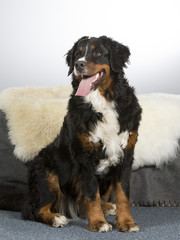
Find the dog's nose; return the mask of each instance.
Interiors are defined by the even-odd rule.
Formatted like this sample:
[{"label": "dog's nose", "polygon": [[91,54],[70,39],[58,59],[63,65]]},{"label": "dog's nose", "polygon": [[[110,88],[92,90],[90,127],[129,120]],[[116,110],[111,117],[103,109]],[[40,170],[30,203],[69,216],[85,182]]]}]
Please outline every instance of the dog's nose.
[{"label": "dog's nose", "polygon": [[85,69],[86,65],[86,62],[84,61],[77,61],[75,64],[75,66],[76,70],[80,71],[80,72]]}]

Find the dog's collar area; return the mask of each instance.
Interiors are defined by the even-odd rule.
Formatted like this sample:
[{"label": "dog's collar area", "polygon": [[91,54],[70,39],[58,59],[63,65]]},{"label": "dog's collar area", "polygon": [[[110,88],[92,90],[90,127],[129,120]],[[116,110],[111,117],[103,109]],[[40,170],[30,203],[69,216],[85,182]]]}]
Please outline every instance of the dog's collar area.
[{"label": "dog's collar area", "polygon": [[97,84],[102,80],[105,74],[105,70],[102,70],[100,71],[94,75],[90,76],[85,75],[81,75],[82,79],[79,85],[76,93],[75,96],[84,96],[88,95],[91,90],[95,88],[96,88]]}]

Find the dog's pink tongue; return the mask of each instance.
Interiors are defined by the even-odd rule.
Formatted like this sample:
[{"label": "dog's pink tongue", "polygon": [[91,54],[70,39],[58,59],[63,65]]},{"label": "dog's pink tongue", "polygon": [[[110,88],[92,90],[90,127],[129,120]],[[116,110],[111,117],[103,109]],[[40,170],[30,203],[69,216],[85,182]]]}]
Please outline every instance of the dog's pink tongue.
[{"label": "dog's pink tongue", "polygon": [[76,93],[75,95],[78,96],[84,96],[88,95],[91,90],[92,86],[92,83],[96,76],[95,74],[94,76],[84,79],[82,79],[80,83]]}]

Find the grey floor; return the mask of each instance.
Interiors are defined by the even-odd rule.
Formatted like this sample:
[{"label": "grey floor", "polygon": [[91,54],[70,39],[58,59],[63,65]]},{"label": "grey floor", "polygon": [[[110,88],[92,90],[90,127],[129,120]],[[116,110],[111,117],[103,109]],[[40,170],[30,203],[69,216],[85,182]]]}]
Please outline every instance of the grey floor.
[{"label": "grey floor", "polygon": [[[135,220],[140,226],[140,233],[125,233],[117,232],[115,228],[112,232],[104,233],[92,233],[87,230],[87,220],[71,221],[66,227],[62,228],[52,228],[40,223],[22,220],[19,212],[0,211],[0,240],[44,240],[48,239],[57,240],[75,240],[94,239],[98,240],[102,239],[115,240],[115,239],[122,240],[180,240],[180,207],[137,207],[131,207],[132,213]],[[115,216],[106,217],[108,222],[113,223]]]}]

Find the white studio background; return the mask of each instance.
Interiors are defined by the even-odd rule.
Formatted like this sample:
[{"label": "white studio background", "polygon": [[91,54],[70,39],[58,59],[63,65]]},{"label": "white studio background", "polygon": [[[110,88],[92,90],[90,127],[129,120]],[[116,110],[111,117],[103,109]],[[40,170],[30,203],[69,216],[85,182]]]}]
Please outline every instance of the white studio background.
[{"label": "white studio background", "polygon": [[128,45],[131,51],[130,65],[125,71],[131,85],[135,86],[137,93],[158,92],[164,92],[180,94],[180,0],[122,0],[90,0],[92,1],[81,0],[0,0],[0,90],[10,87],[29,86],[56,86],[62,84],[70,84],[71,78],[67,76],[68,69],[66,65],[64,56],[76,40],[84,35],[89,36],[97,36],[106,35],[126,45]]}]

